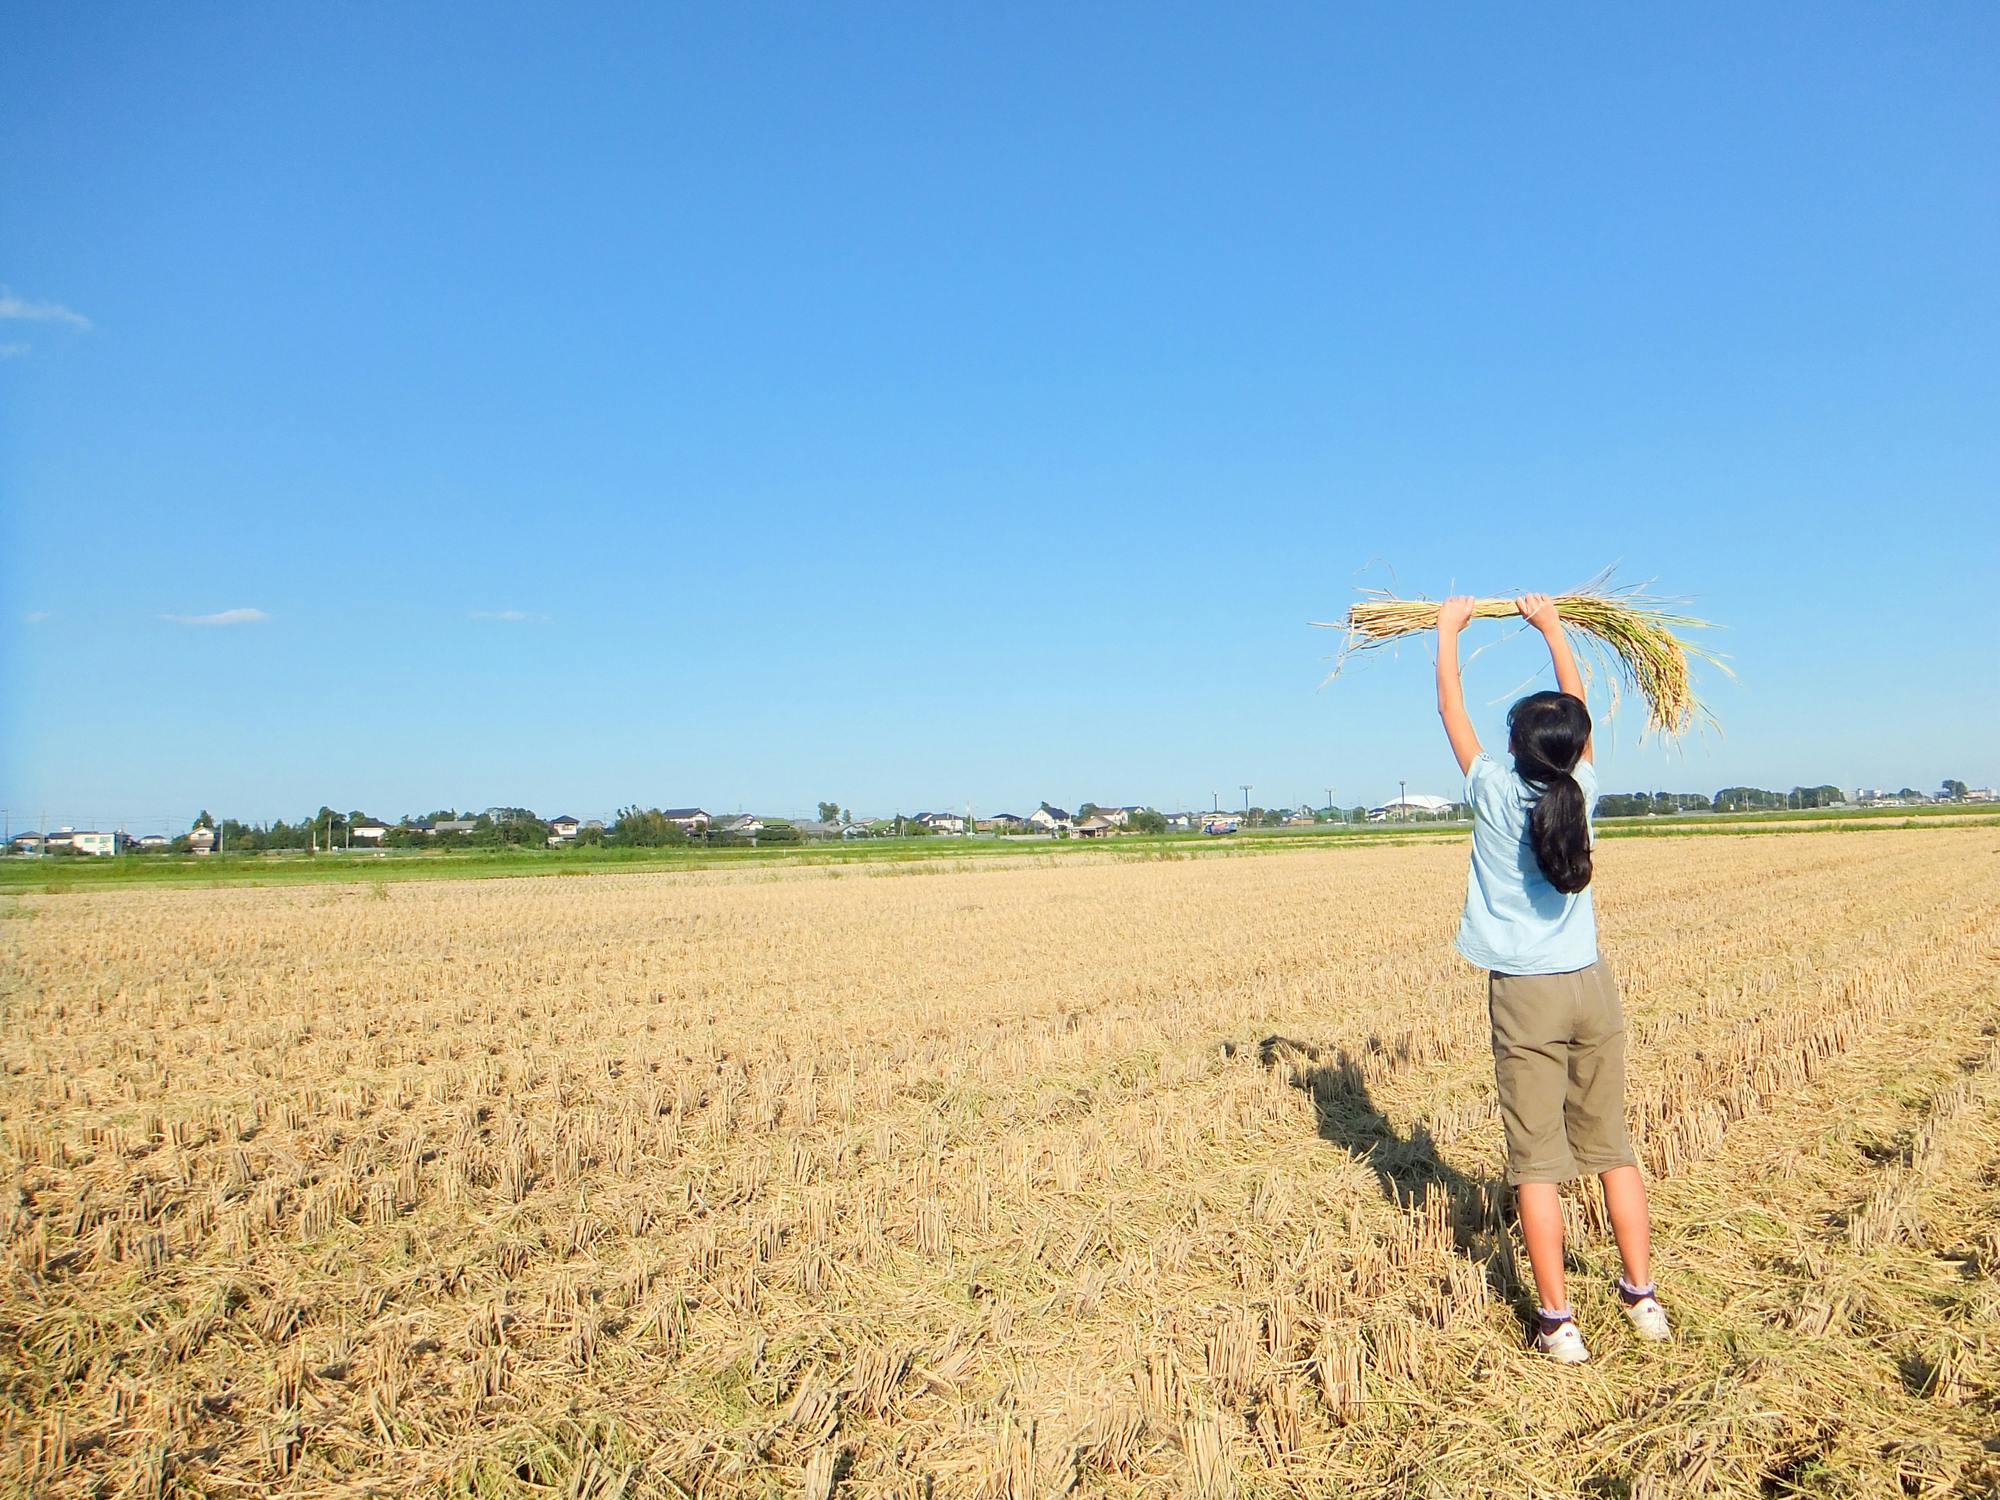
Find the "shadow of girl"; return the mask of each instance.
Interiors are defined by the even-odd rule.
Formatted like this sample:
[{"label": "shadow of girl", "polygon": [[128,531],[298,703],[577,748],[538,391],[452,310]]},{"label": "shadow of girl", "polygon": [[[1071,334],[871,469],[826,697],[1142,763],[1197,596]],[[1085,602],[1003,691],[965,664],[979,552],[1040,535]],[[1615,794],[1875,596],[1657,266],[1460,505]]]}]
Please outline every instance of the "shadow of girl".
[{"label": "shadow of girl", "polygon": [[1289,1082],[1312,1098],[1318,1135],[1373,1168],[1385,1199],[1412,1216],[1429,1217],[1436,1201],[1457,1252],[1479,1269],[1494,1295],[1521,1313],[1525,1324],[1534,1301],[1520,1272],[1508,1223],[1509,1194],[1502,1177],[1472,1178],[1443,1160],[1429,1126],[1419,1120],[1406,1135],[1399,1134],[1374,1103],[1360,1065],[1344,1048],[1331,1051],[1273,1034],[1259,1043],[1258,1058],[1265,1067],[1289,1067]]}]

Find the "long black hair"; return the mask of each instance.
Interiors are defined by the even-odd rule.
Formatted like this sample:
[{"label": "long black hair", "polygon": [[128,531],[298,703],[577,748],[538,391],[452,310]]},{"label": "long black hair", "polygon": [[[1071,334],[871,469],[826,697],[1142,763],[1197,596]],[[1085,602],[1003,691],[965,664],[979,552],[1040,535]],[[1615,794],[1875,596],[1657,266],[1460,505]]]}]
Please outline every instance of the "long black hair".
[{"label": "long black hair", "polygon": [[1508,713],[1509,744],[1516,772],[1538,795],[1528,819],[1529,844],[1544,876],[1557,890],[1572,894],[1586,889],[1593,875],[1586,800],[1574,772],[1592,732],[1588,708],[1580,698],[1562,692],[1542,691],[1521,698]]}]

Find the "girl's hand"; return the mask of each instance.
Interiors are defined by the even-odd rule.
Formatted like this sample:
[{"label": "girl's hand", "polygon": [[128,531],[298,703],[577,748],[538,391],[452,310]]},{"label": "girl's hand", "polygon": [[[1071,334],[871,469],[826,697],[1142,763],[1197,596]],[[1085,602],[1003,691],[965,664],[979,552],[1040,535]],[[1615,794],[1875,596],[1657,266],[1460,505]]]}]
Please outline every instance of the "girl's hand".
[{"label": "girl's hand", "polygon": [[1554,601],[1546,593],[1528,593],[1520,596],[1515,600],[1517,610],[1527,622],[1545,633],[1560,629],[1560,616]]},{"label": "girl's hand", "polygon": [[1437,627],[1441,635],[1457,635],[1471,618],[1474,601],[1473,596],[1461,595],[1448,598],[1439,605]]}]

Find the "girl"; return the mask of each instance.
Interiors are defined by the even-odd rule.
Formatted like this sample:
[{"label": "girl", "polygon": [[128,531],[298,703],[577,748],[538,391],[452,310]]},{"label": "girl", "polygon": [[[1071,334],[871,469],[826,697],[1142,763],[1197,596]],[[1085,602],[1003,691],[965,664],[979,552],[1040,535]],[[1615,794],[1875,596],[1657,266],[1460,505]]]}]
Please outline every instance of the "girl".
[{"label": "girl", "polygon": [[1650,1279],[1646,1188],[1628,1143],[1623,1109],[1624,1023],[1613,976],[1599,961],[1591,893],[1592,851],[1589,812],[1597,787],[1583,685],[1555,604],[1543,593],[1518,598],[1517,610],[1548,642],[1559,691],[1533,693],[1514,704],[1508,715],[1510,770],[1483,753],[1463,703],[1457,637],[1471,616],[1472,598],[1455,596],[1439,607],[1437,677],[1439,713],[1462,772],[1474,822],[1468,894],[1455,947],[1488,972],[1492,1045],[1507,1147],[1507,1180],[1514,1189],[1540,1303],[1535,1348],[1554,1359],[1575,1364],[1590,1358],[1566,1290],[1558,1184],[1587,1171],[1599,1174],[1623,1270],[1616,1289],[1627,1319],[1644,1339],[1668,1338],[1668,1322]]}]

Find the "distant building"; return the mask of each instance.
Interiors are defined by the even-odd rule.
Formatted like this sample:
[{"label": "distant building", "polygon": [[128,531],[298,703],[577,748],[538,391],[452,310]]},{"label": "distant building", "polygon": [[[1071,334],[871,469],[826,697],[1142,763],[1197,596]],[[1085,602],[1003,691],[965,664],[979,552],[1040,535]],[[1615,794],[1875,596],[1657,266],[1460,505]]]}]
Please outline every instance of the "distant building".
[{"label": "distant building", "polygon": [[1075,824],[1075,831],[1079,837],[1104,837],[1116,832],[1120,825],[1109,816],[1100,812],[1084,818]]},{"label": "distant building", "polygon": [[194,827],[187,836],[190,852],[196,855],[209,855],[215,852],[217,837],[215,830],[208,827]]},{"label": "distant building", "polygon": [[1417,793],[1407,795],[1370,810],[1369,821],[1383,821],[1436,818],[1449,814],[1454,806],[1449,799],[1437,795]]},{"label": "distant building", "polygon": [[698,807],[662,809],[662,817],[677,824],[687,833],[692,834],[706,831],[713,821],[711,814]]},{"label": "distant building", "polygon": [[1965,792],[1962,800],[1970,802],[1990,803],[2000,800],[2000,793],[1990,787],[1970,787]]},{"label": "distant building", "polygon": [[1202,817],[1201,830],[1205,835],[1218,836],[1238,833],[1241,821],[1239,815],[1212,812]]},{"label": "distant building", "polygon": [[1011,832],[1024,826],[1027,820],[1011,813],[1001,812],[980,820],[977,825],[982,830]]},{"label": "distant building", "polygon": [[1131,817],[1145,809],[1139,805],[1105,806],[1095,806],[1094,815],[1105,818],[1114,825],[1121,828],[1127,826]]},{"label": "distant building", "polygon": [[76,830],[71,835],[71,842],[77,853],[98,856],[108,856],[124,853],[129,843],[127,835],[121,831],[115,832],[105,832],[90,830]]},{"label": "distant building", "polygon": [[963,815],[949,812],[926,812],[915,815],[913,820],[939,834],[965,834],[967,824]]},{"label": "distant building", "polygon": [[144,849],[154,849],[167,847],[171,841],[164,835],[155,833],[141,836],[132,841],[136,847]]},{"label": "distant building", "polygon": [[349,832],[352,840],[379,845],[391,830],[391,826],[379,820],[371,818],[361,818],[350,825]]},{"label": "distant building", "polygon": [[1068,811],[1044,802],[1035,811],[1027,816],[1026,822],[1044,831],[1053,833],[1071,829],[1074,825],[1072,816]]},{"label": "distant building", "polygon": [[477,819],[450,819],[433,821],[424,831],[430,836],[469,834],[477,828]]},{"label": "distant building", "polygon": [[576,836],[581,826],[579,820],[569,815],[559,815],[548,820],[549,838],[551,842],[560,842],[572,839]]}]

